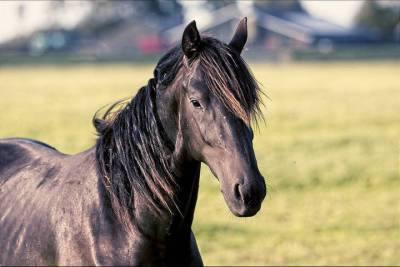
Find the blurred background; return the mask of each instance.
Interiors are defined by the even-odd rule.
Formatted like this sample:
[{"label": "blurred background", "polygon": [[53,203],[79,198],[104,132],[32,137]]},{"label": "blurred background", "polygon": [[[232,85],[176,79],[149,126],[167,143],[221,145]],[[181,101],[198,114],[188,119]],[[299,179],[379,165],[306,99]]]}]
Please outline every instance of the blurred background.
[{"label": "blurred background", "polygon": [[249,30],[248,57],[252,59],[267,60],[318,59],[331,57],[338,58],[386,58],[399,57],[400,29],[399,17],[400,3],[396,1],[314,1],[212,1],[99,1],[12,1],[1,3],[0,15],[2,19],[0,30],[0,59],[3,63],[9,61],[18,61],[52,59],[62,57],[61,61],[90,61],[146,59],[155,58],[180,39],[184,26],[195,18],[200,29],[217,37],[224,38],[230,37],[233,25],[237,23],[237,19],[245,16],[249,17]]},{"label": "blurred background", "polygon": [[228,43],[240,18],[248,16],[249,39],[243,55],[265,93],[263,111],[266,120],[257,127],[254,143],[259,166],[267,181],[269,193],[259,214],[251,218],[235,218],[229,211],[219,190],[219,185],[206,166],[202,169],[200,193],[193,227],[206,265],[400,265],[400,1],[297,1],[104,1],[0,1],[0,138],[16,136],[33,138],[46,142],[67,153],[76,153],[94,145],[95,135],[91,119],[96,110],[121,98],[131,96],[150,79],[157,60],[170,48],[179,43],[184,27],[195,18],[200,30]]}]

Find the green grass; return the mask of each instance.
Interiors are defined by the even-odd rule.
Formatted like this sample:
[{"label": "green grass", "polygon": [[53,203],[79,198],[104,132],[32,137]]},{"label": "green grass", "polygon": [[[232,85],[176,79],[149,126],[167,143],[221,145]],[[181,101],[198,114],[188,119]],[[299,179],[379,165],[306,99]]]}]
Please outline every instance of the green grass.
[{"label": "green grass", "polygon": [[[194,230],[206,265],[353,265],[358,264],[400,265],[400,107],[400,63],[390,62],[357,62],[320,64],[314,63],[269,65],[265,64],[250,64],[256,76],[269,98],[264,97],[266,124],[261,124],[255,138],[255,148],[260,169],[266,178],[269,188],[269,194],[259,214],[251,218],[235,218],[229,211],[219,191],[219,184],[205,167],[202,172],[200,192],[196,213]],[[21,136],[42,140],[67,153],[75,153],[93,145],[95,137],[91,122],[92,115],[100,107],[120,98],[133,95],[140,86],[145,84],[152,72],[152,66],[111,65],[93,66],[74,66],[6,67],[0,69],[0,137]]]}]

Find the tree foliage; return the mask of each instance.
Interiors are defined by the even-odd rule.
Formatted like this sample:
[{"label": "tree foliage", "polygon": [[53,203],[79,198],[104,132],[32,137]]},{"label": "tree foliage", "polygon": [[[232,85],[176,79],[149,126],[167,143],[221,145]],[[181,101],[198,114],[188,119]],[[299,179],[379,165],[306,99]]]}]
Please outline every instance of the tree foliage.
[{"label": "tree foliage", "polygon": [[377,30],[383,39],[388,40],[393,40],[395,33],[396,28],[400,27],[400,5],[383,5],[377,1],[365,1],[356,19],[356,25],[361,26],[372,28]]}]

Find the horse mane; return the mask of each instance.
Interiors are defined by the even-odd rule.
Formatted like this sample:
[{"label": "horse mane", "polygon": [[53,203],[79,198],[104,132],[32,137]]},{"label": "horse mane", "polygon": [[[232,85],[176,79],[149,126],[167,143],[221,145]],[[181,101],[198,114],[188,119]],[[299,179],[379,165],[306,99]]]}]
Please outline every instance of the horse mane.
[{"label": "horse mane", "polygon": [[210,91],[224,104],[226,108],[249,125],[253,119],[256,123],[258,118],[262,117],[260,106],[261,101],[260,96],[260,89],[257,82],[246,63],[238,53],[229,46],[212,37],[207,37],[202,39],[202,48],[193,63],[200,66],[203,70],[205,82]]},{"label": "horse mane", "polygon": [[248,69],[246,64],[236,52],[216,39],[206,36],[203,40],[203,48],[195,58],[186,63],[180,46],[176,46],[160,59],[153,73],[154,77],[129,101],[119,101],[109,107],[100,119],[97,111],[93,118],[93,123],[97,131],[98,137],[96,144],[96,159],[97,169],[107,192],[114,212],[121,223],[131,230],[135,223],[134,213],[135,209],[134,198],[143,200],[155,214],[162,216],[166,213],[174,214],[179,213],[176,197],[179,188],[171,168],[171,156],[175,146],[167,137],[158,117],[155,98],[157,90],[162,90],[170,85],[180,77],[179,72],[189,76],[195,65],[201,66],[205,75],[205,82],[215,96],[233,113],[248,124],[252,115],[260,114],[259,105],[259,90],[257,83]]}]

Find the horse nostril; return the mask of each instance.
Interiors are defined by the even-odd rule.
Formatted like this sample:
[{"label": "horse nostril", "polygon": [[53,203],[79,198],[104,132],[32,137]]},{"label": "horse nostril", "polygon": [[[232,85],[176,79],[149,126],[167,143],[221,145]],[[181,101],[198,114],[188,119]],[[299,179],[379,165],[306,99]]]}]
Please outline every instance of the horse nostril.
[{"label": "horse nostril", "polygon": [[245,190],[244,185],[240,184],[235,184],[234,189],[234,195],[236,199],[244,203],[245,204],[247,204],[248,201],[249,203],[250,197],[251,196],[242,191]]},{"label": "horse nostril", "polygon": [[239,188],[240,186],[239,184],[235,184],[234,189],[234,195],[236,199],[241,200],[241,193]]}]

